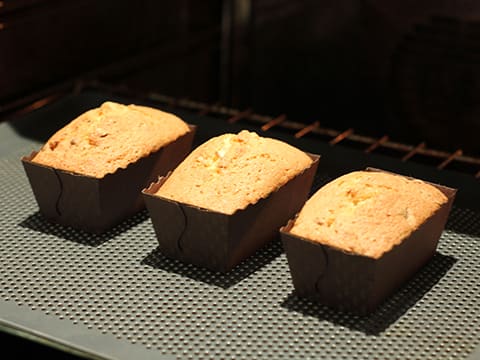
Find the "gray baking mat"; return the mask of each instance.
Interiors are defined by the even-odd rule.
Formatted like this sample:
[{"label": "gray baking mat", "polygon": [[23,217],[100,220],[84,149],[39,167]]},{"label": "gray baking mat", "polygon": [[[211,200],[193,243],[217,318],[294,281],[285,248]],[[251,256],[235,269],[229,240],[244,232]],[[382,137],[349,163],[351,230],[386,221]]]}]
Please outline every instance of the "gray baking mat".
[{"label": "gray baking mat", "polygon": [[[431,262],[371,316],[363,318],[343,314],[297,298],[293,293],[286,259],[278,242],[271,244],[227,275],[221,275],[164,258],[154,250],[157,244],[151,222],[144,211],[102,236],[95,236],[48,223],[40,215],[17,155],[0,158],[0,270],[0,300],[14,304],[21,318],[23,308],[33,309],[55,319],[62,320],[67,332],[81,326],[157,352],[183,359],[213,358],[218,359],[275,359],[279,358],[380,359],[388,358],[413,359],[467,358],[480,342],[480,213],[458,208],[453,209],[447,231],[443,233],[438,251]],[[98,349],[105,350],[98,338]],[[55,333],[52,328],[51,340],[55,341]]]}]

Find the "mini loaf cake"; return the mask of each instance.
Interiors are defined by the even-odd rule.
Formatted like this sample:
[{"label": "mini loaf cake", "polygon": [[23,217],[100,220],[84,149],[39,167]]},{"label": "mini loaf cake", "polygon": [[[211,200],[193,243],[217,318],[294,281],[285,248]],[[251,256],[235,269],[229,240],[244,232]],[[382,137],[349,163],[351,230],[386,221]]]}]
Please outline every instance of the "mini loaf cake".
[{"label": "mini loaf cake", "polygon": [[356,171],[340,177],[324,186],[310,198],[300,212],[290,232],[295,235],[345,251],[373,258],[379,258],[408,236],[438,210],[448,199],[443,193],[433,186],[420,180],[412,179],[384,172]]},{"label": "mini loaf cake", "polygon": [[243,130],[238,134],[225,134],[211,139],[194,150],[173,172],[160,188],[156,194],[165,198],[226,214],[231,214],[250,205],[267,196],[293,178],[312,164],[312,160],[308,155],[284,142],[270,138],[261,137],[254,133]]},{"label": "mini loaf cake", "polygon": [[22,158],[22,162],[41,212],[44,217],[50,221],[95,233],[102,233],[145,207],[141,191],[159,176],[165,175],[179,164],[190,152],[196,127],[188,125],[176,116],[148,107],[105,102],[100,107],[87,111],[56,132],[40,150]]},{"label": "mini loaf cake", "polygon": [[188,125],[176,116],[159,110],[143,106],[131,105],[124,105],[112,102],[105,102],[98,108],[93,109],[84,113],[53,135],[32,160],[33,162],[51,167],[97,178],[101,178],[121,168],[125,168],[130,164],[156,151],[190,131]]},{"label": "mini loaf cake", "polygon": [[308,197],[318,164],[319,156],[305,153],[281,141],[262,137],[246,130],[236,134],[225,134],[211,139],[198,147],[169,175],[161,178],[143,191],[144,199],[152,220],[159,244],[158,249],[165,256],[188,263],[208,268],[215,271],[226,272],[247,258],[268,242],[278,238],[278,230],[284,223],[298,212]]},{"label": "mini loaf cake", "polygon": [[331,307],[364,315],[372,311],[419,270],[434,254],[449,214],[456,190],[416,179],[374,169],[356,171],[340,177],[322,187],[307,201],[296,217],[280,230],[282,240],[287,257],[294,287],[298,296],[310,298]]}]

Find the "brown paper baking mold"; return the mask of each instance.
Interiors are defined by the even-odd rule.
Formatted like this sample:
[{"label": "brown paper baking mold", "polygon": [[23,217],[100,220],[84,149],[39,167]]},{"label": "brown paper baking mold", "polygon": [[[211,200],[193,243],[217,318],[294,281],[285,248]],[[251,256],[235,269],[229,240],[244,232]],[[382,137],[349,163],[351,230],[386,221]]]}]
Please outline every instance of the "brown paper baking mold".
[{"label": "brown paper baking mold", "polygon": [[230,215],[225,214],[189,205],[154,195],[157,190],[162,186],[168,176],[160,179],[143,192],[146,205],[152,220],[159,244],[158,250],[168,257],[196,265],[208,268],[214,271],[226,272],[246,258],[269,241],[278,238],[278,229],[302,207],[309,194],[318,165],[319,155],[310,155],[313,161],[311,166],[264,199]]},{"label": "brown paper baking mold", "polygon": [[[429,261],[436,251],[437,244],[446,222],[457,190],[436,184],[432,184],[448,197],[448,201],[443,205],[415,231],[398,245],[377,259],[346,252],[294,235],[289,232],[295,220],[290,220],[280,231],[283,245],[286,253],[295,291],[298,296],[309,298],[322,303],[330,307],[363,315],[371,312],[390,295],[409,279],[425,264]],[[368,168],[367,171],[384,171],[378,169]]]},{"label": "brown paper baking mold", "polygon": [[120,169],[101,178],[95,178],[38,164],[32,161],[37,152],[33,152],[21,159],[35,197],[42,215],[50,221],[94,233],[101,233],[112,227],[133,214],[144,208],[141,191],[159,176],[167,173],[176,166],[187,156],[191,149],[196,127],[190,125],[187,133],[153,153],[130,164],[124,169]]}]

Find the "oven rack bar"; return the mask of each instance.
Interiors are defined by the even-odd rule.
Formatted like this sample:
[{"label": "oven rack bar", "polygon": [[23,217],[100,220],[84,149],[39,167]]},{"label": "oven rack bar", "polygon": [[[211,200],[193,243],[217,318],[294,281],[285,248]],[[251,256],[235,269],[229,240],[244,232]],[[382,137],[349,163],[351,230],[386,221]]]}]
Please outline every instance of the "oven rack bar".
[{"label": "oven rack bar", "polygon": [[430,148],[424,142],[414,145],[394,141],[387,135],[377,138],[356,133],[352,127],[342,131],[321,126],[321,122],[317,120],[307,124],[289,120],[284,113],[274,117],[255,113],[251,108],[240,110],[223,106],[217,103],[211,104],[195,101],[185,98],[178,98],[156,93],[148,93],[148,99],[171,106],[198,112],[203,115],[210,115],[227,117],[227,122],[234,123],[244,120],[257,123],[264,132],[278,126],[294,131],[293,136],[298,139],[308,134],[318,135],[329,138],[330,145],[334,146],[346,140],[365,146],[363,150],[367,153],[377,152],[383,148],[397,151],[401,154],[400,159],[405,162],[410,160],[418,154],[438,161],[435,166],[440,170],[447,168],[455,162],[464,164],[470,167],[469,171],[465,171],[480,179],[480,158],[464,154],[462,149],[458,149],[453,152],[449,152]]},{"label": "oven rack bar", "polygon": [[64,95],[70,93],[78,93],[86,89],[100,90],[119,95],[126,95],[141,100],[148,100],[160,104],[192,111],[202,115],[224,117],[227,122],[234,123],[245,121],[256,124],[265,132],[275,127],[279,127],[291,131],[293,136],[298,139],[307,135],[312,136],[317,136],[329,142],[332,147],[341,144],[361,149],[367,153],[382,153],[382,150],[389,150],[395,152],[402,162],[410,161],[423,162],[418,160],[420,156],[429,164],[440,170],[449,169],[469,174],[480,180],[480,157],[464,154],[461,148],[451,152],[430,148],[423,142],[413,145],[392,140],[387,133],[379,138],[356,133],[353,128],[341,130],[323,127],[320,120],[315,120],[307,124],[288,119],[286,115],[271,116],[256,113],[252,108],[238,109],[225,106],[217,102],[211,104],[184,98],[170,96],[154,92],[145,92],[133,90],[125,86],[108,84],[92,80],[77,80],[71,83],[67,83],[43,91],[35,95],[18,100],[13,103],[0,106],[0,116],[4,113],[9,114],[9,118],[32,111],[46,105]]}]

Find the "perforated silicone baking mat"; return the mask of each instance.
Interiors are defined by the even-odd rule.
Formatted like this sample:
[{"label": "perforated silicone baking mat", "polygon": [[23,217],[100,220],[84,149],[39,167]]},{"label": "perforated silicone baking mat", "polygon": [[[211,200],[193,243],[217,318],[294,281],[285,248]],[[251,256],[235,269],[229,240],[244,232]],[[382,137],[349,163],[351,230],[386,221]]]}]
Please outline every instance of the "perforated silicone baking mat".
[{"label": "perforated silicone baking mat", "polygon": [[[51,343],[62,342],[64,336],[54,329],[60,322],[65,335],[81,327],[87,334],[105,333],[127,347],[132,346],[144,355],[169,355],[181,359],[264,359],[291,358],[368,359],[379,358],[420,359],[467,358],[480,343],[480,212],[457,205],[454,209],[435,256],[419,273],[372,315],[365,317],[352,316],[297,298],[293,292],[287,262],[279,242],[272,243],[225,276],[168,259],[154,251],[157,244],[152,225],[146,212],[142,212],[100,237],[45,222],[40,215],[19,159],[20,155],[38,146],[36,140],[21,138],[17,131],[8,151],[3,151],[0,160],[0,293],[0,324],[7,308],[16,312],[17,318],[28,317],[32,309],[52,319],[52,325],[42,325],[43,334]],[[90,352],[99,357],[122,357],[118,352],[107,350],[99,337],[90,341]],[[212,135],[207,131],[221,131],[211,119],[191,118],[210,130],[199,133],[197,143]],[[314,187],[319,186],[335,174],[321,162]],[[24,332],[36,332],[36,317],[29,320]],[[42,117],[58,114],[53,107],[36,114]],[[0,129],[4,134],[12,129],[4,124]],[[232,129],[225,124],[224,132]],[[71,97],[73,104],[80,99]],[[339,157],[335,161],[349,161]],[[68,345],[75,349],[75,341]]]}]

